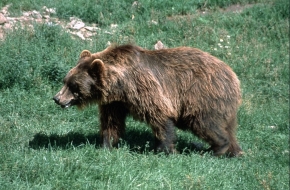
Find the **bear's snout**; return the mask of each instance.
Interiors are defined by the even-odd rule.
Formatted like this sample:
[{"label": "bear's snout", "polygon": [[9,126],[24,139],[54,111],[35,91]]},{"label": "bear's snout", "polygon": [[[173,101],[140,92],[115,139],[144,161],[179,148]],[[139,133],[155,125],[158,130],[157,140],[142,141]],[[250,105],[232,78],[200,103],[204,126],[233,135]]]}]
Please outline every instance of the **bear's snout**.
[{"label": "bear's snout", "polygon": [[59,103],[60,99],[56,96],[54,96],[53,99],[55,102],[55,103],[59,105]]},{"label": "bear's snout", "polygon": [[73,105],[75,105],[76,101],[75,99],[63,100],[62,101],[58,95],[57,95],[53,97],[54,102],[59,105],[63,108],[67,108]]}]

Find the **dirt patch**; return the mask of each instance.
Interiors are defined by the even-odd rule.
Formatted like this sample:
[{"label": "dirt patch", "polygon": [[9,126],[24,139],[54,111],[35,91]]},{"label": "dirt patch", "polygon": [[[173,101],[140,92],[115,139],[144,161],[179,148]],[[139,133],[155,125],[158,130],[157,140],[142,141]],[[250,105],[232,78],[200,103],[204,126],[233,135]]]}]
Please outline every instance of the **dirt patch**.
[{"label": "dirt patch", "polygon": [[247,4],[243,5],[238,4],[234,5],[229,5],[231,6],[224,8],[226,9],[219,9],[223,12],[228,12],[239,13],[243,12],[244,9],[249,8],[254,6],[256,4]]},{"label": "dirt patch", "polygon": [[[75,17],[71,17],[69,21],[59,19],[59,18],[55,17],[56,13],[55,8],[48,8],[44,6],[41,11],[37,11],[33,10],[31,11],[23,12],[21,16],[17,17],[10,17],[9,9],[10,5],[5,5],[0,11],[0,40],[4,39],[7,32],[11,31],[19,26],[24,27],[33,28],[33,23],[41,23],[51,25],[58,25],[62,27],[66,32],[70,33],[74,37],[80,38],[83,40],[92,40],[92,37],[96,35],[100,32],[100,28],[96,27],[96,24],[89,25],[85,23],[80,19]],[[248,4],[244,5],[236,4],[237,5],[232,5],[223,9],[218,10],[222,12],[227,12],[240,13],[246,8],[254,6],[254,4]],[[187,18],[191,19],[199,16],[211,13],[211,10],[198,10],[197,14],[189,15],[179,15],[168,17],[168,20],[173,20]],[[104,31],[104,33],[109,34],[113,34],[118,25],[112,23],[111,27],[111,31]]]},{"label": "dirt patch", "polygon": [[[244,4],[246,5],[234,4],[236,5],[231,5],[225,8],[219,8],[218,10],[219,12],[230,13],[230,12],[239,14],[239,13],[243,12],[244,9],[249,8],[254,6],[256,4]],[[177,15],[166,18],[169,20],[176,20],[186,18],[190,18],[190,19],[199,17],[200,15],[204,15],[209,14],[213,12],[213,10],[207,9],[199,9],[196,14],[188,15]]]},{"label": "dirt patch", "polygon": [[13,30],[18,28],[19,26],[23,28],[26,27],[33,29],[33,24],[40,23],[50,25],[58,25],[62,27],[65,31],[71,34],[76,37],[80,38],[84,40],[91,40],[92,37],[95,36],[100,29],[95,24],[89,25],[85,24],[81,19],[75,17],[71,17],[69,21],[61,20],[55,17],[56,13],[55,8],[48,8],[44,6],[41,11],[37,11],[33,10],[31,11],[23,12],[21,16],[17,17],[10,17],[9,9],[10,5],[7,5],[0,10],[0,40],[4,39],[6,33]]}]

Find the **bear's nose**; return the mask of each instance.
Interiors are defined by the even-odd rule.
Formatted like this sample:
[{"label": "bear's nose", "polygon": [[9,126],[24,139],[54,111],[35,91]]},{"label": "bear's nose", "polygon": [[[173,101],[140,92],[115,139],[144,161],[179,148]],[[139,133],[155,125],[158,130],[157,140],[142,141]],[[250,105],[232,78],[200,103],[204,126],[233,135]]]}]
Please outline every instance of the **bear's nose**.
[{"label": "bear's nose", "polygon": [[59,104],[59,100],[61,100],[59,98],[55,96],[54,98],[53,96],[53,100],[54,100],[56,104]]}]

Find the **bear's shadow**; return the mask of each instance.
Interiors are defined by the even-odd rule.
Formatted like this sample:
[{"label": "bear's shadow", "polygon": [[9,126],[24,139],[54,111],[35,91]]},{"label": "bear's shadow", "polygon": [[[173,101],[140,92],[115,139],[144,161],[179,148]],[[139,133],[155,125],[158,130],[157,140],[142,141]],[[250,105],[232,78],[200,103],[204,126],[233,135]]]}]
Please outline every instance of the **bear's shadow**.
[{"label": "bear's shadow", "polygon": [[[59,148],[64,149],[68,149],[72,147],[81,147],[84,145],[89,144],[93,145],[97,148],[102,148],[102,143],[100,135],[97,133],[86,134],[79,132],[70,132],[66,134],[62,135],[58,134],[52,134],[48,135],[40,132],[34,135],[33,139],[29,141],[29,147],[34,149],[49,148],[57,149]],[[118,147],[126,146],[130,148],[130,151],[136,152],[141,154],[147,152],[154,151],[154,139],[152,135],[149,131],[145,131],[141,132],[136,130],[127,130],[124,138],[120,140]],[[181,138],[178,139],[176,149],[181,153],[186,154],[192,152],[199,152],[203,150],[197,148],[193,143],[190,143]]]}]

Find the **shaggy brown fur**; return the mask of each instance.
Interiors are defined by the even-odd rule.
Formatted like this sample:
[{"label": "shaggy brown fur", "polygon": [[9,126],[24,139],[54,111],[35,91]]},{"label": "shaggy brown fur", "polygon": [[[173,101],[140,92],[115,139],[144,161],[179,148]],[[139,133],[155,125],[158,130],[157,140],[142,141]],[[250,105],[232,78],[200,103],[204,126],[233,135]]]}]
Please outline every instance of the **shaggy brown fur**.
[{"label": "shaggy brown fur", "polygon": [[156,139],[156,150],[168,152],[175,152],[174,143],[175,139],[174,126],[184,130],[188,130],[211,145],[211,149],[217,157],[224,154],[236,156],[242,153],[235,136],[237,123],[237,111],[241,101],[240,83],[236,75],[229,66],[215,57],[196,48],[184,47],[151,51],[132,45],[122,45],[108,48],[101,52],[92,54],[86,50],[82,52],[78,63],[67,75],[64,80],[64,86],[54,98],[55,102],[63,107],[74,105],[82,107],[89,103],[96,102],[99,106],[101,126],[101,131],[104,147],[110,147],[116,144],[125,130],[125,119],[128,114],[141,121],[148,123],[151,127]]}]

